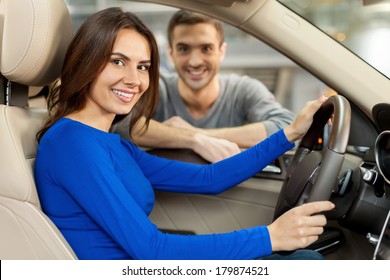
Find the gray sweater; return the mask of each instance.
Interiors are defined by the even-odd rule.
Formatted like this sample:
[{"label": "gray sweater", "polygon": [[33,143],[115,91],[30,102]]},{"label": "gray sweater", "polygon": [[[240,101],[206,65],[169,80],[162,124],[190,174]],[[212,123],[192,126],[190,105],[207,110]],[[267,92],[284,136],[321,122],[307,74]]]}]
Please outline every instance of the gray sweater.
[{"label": "gray sweater", "polygon": [[219,74],[220,87],[221,91],[218,98],[204,117],[198,121],[193,119],[189,113],[178,91],[178,77],[176,73],[173,74],[161,73],[159,88],[159,104],[153,119],[163,122],[173,116],[179,116],[195,127],[204,128],[218,128],[239,126],[256,122],[263,122],[266,128],[268,136],[289,124],[295,119],[295,114],[283,107],[276,101],[273,94],[267,89],[265,85],[258,80],[247,76],[240,76],[236,74]]}]

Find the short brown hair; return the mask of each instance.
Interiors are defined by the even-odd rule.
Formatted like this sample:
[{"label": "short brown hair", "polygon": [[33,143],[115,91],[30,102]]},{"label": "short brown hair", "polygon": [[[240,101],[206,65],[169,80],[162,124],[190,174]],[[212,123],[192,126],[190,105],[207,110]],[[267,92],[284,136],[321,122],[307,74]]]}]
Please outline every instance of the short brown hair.
[{"label": "short brown hair", "polygon": [[168,41],[171,48],[172,46],[172,36],[174,28],[179,25],[184,24],[189,25],[193,25],[201,23],[207,23],[211,24],[215,27],[217,31],[220,36],[220,44],[224,43],[224,26],[222,22],[211,17],[198,13],[188,10],[183,10],[183,9],[176,12],[171,18],[168,25],[167,33]]}]

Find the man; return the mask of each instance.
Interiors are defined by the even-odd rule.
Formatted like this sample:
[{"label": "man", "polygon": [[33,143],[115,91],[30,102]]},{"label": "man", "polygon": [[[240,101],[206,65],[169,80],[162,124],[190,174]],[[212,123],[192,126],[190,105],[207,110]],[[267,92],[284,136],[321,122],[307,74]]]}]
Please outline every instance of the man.
[{"label": "man", "polygon": [[[132,137],[135,143],[142,146],[172,148],[187,148],[191,149],[210,162],[214,162],[238,153],[243,148],[247,148],[261,141],[294,120],[294,114],[277,103],[272,93],[259,81],[246,76],[219,74],[220,65],[224,58],[227,46],[224,40],[223,24],[217,20],[190,11],[180,10],[174,14],[169,23],[168,30],[169,53],[177,73],[171,74],[161,73],[159,88],[160,99],[157,110],[154,116],[155,121],[151,121],[147,130],[141,133],[142,121],[137,124],[132,130]],[[125,137],[128,133],[128,128],[124,127],[124,121],[113,127],[114,131],[119,132]]]}]

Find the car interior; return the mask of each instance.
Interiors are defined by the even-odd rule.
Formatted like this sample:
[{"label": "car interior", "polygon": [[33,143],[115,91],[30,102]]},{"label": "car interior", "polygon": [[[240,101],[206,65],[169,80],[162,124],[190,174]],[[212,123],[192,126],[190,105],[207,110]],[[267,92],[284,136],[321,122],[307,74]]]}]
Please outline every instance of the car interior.
[{"label": "car interior", "polygon": [[[0,232],[0,259],[76,259],[76,256],[57,228],[46,216],[42,211],[35,185],[32,171],[37,148],[36,135],[47,113],[44,107],[27,107],[29,90],[29,86],[38,87],[43,87],[48,85],[58,77],[68,41],[72,34],[71,18],[64,1],[48,1],[1,1],[2,21],[1,76],[2,85],[0,94],[4,99],[0,107],[0,147],[1,155],[0,166],[2,177],[0,192],[0,222],[3,226]],[[22,3],[24,8],[20,9]]]},{"label": "car interior", "polygon": [[[389,187],[390,107],[385,89],[390,87],[390,80],[345,48],[335,42],[289,9],[284,1],[212,0],[155,0],[142,2],[162,4],[172,7],[192,9],[218,18],[254,36],[288,57],[339,93],[330,98],[316,116],[312,127],[295,150],[289,151],[264,170],[236,187],[215,196],[156,192],[156,203],[150,218],[162,231],[185,234],[199,234],[223,232],[270,223],[285,211],[305,202],[328,198],[336,204],[336,211],[327,214],[328,223],[321,238],[309,247],[320,252],[329,260],[352,260],[389,259],[389,220],[390,200]],[[69,5],[63,0],[1,0],[0,5],[1,22],[0,103],[0,169],[2,181],[0,185],[0,223],[4,225],[0,231],[0,259],[78,259],[60,232],[41,209],[32,173],[37,145],[36,134],[47,115],[45,96],[53,83],[59,76],[66,49],[73,34],[72,18],[69,12]],[[147,151],[158,156],[202,164],[208,163],[189,150],[171,149],[151,149]],[[331,129],[326,128],[326,122],[332,115],[334,122]],[[317,44],[308,44],[307,37]],[[324,140],[319,145],[318,137]]]}]

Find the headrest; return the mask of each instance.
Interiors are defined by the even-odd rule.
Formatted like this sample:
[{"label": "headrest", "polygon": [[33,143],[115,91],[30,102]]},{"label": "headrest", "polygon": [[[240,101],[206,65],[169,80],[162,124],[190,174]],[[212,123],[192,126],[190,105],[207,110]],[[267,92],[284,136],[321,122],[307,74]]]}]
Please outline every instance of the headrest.
[{"label": "headrest", "polygon": [[71,17],[64,0],[1,0],[0,3],[3,23],[1,49],[1,55],[0,68],[1,74],[9,80],[20,84],[34,86],[44,86],[49,84],[59,77],[67,47],[73,34]]}]

